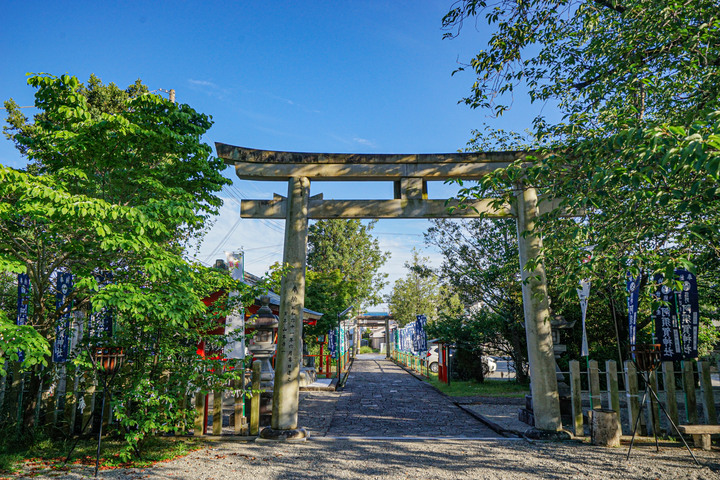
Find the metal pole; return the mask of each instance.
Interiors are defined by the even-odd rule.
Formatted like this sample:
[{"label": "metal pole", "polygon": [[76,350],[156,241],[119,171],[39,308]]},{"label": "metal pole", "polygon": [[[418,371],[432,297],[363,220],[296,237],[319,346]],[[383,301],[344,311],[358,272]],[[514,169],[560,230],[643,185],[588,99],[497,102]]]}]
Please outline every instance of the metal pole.
[{"label": "metal pole", "polygon": [[340,383],[341,370],[340,361],[340,326],[338,322],[336,337],[336,361],[337,379],[336,388],[339,387]]},{"label": "metal pole", "polygon": [[96,464],[95,469],[94,476],[97,477],[99,468],[99,463],[101,444],[102,429],[104,418],[104,412],[105,402],[107,390],[107,372],[103,376],[103,396],[101,404],[100,423],[98,437],[98,443],[96,457]]}]

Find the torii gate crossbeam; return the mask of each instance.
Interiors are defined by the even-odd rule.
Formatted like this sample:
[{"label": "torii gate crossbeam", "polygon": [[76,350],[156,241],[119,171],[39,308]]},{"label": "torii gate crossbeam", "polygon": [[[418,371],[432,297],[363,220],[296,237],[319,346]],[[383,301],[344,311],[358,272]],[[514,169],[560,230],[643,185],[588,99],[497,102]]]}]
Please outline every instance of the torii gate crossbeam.
[{"label": "torii gate crossbeam", "polygon": [[[276,196],[271,200],[242,200],[240,215],[244,218],[267,218],[286,219],[283,262],[291,267],[282,283],[278,341],[271,427],[261,431],[261,437],[276,439],[302,439],[306,435],[297,422],[299,386],[298,380],[301,358],[302,313],[304,306],[308,219],[339,218],[455,218],[486,216],[493,217],[516,217],[520,263],[523,282],[522,288],[535,426],[541,432],[557,432],[562,429],[549,316],[549,306],[543,262],[530,262],[531,270],[526,269],[529,260],[538,258],[542,249],[542,238],[531,233],[540,210],[555,207],[555,202],[539,202],[535,189],[518,184],[514,204],[497,206],[489,199],[471,201],[466,209],[450,209],[458,203],[427,199],[427,181],[448,179],[477,180],[494,170],[526,157],[528,152],[500,152],[398,155],[392,154],[346,154],[279,152],[251,149],[216,143],[218,156],[234,166],[239,178],[249,180],[275,180],[288,182],[288,197]],[[386,200],[324,200],[321,195],[310,197],[310,181],[394,181],[395,198]]]}]

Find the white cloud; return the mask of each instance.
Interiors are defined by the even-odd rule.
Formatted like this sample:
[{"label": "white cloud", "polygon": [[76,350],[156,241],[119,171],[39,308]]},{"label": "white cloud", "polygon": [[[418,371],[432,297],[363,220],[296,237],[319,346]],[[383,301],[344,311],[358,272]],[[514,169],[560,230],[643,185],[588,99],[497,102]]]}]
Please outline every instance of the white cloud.
[{"label": "white cloud", "polygon": [[377,147],[375,143],[369,140],[362,138],[358,137],[354,137],[353,140],[355,143],[374,148]]},{"label": "white cloud", "polygon": [[189,88],[198,91],[200,91],[209,96],[217,98],[221,100],[225,100],[227,98],[231,91],[230,89],[224,88],[213,82],[208,80],[188,79]]}]

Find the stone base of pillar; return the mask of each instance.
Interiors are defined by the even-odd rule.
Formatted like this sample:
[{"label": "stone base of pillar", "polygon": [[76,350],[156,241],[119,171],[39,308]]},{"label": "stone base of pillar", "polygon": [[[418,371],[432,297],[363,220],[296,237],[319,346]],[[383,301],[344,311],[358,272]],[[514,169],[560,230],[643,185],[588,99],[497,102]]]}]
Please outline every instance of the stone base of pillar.
[{"label": "stone base of pillar", "polygon": [[308,433],[303,427],[287,430],[275,430],[270,427],[265,427],[260,432],[256,441],[290,442],[305,442],[309,437]]},{"label": "stone base of pillar", "polygon": [[317,377],[316,371],[314,367],[301,367],[299,377],[299,387],[305,387],[312,384],[316,381]]},{"label": "stone base of pillar", "polygon": [[534,427],[527,429],[523,434],[524,437],[533,440],[538,440],[552,442],[559,442],[569,440],[571,439],[571,435],[567,432],[563,430],[557,431],[540,430]]}]

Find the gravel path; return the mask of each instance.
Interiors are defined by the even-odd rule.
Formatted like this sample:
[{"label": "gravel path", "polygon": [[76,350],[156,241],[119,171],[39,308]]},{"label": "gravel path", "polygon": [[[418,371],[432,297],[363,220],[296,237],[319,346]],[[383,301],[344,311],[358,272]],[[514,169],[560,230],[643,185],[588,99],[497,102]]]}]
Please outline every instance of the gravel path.
[{"label": "gravel path", "polygon": [[[523,439],[501,438],[451,401],[395,365],[379,357],[357,357],[344,392],[302,392],[301,397],[299,423],[311,432],[311,440],[299,444],[240,441],[208,442],[207,447],[186,457],[143,469],[101,471],[98,478],[115,479],[259,480],[292,479],[535,479],[675,479],[720,480],[720,451],[693,451],[703,466],[697,467],[681,445],[665,444],[655,453],[654,443],[641,443],[633,448],[632,458],[626,462],[627,444],[620,448],[595,447],[578,441],[559,443],[530,442]],[[33,478],[86,478],[92,475],[92,467],[74,466],[72,472],[51,472]],[[487,415],[494,412],[499,418],[517,410],[517,405],[503,405],[484,402],[474,406]]]},{"label": "gravel path", "polygon": [[[100,479],[186,479],[190,480],[361,479],[516,479],[703,479],[720,479],[720,456],[715,452],[695,451],[704,467],[696,468],[687,454],[677,447],[663,447],[658,455],[647,445],[634,450],[630,461],[625,461],[626,448],[609,449],[574,443],[568,444],[529,443],[523,440],[480,440],[386,441],[319,438],[302,444],[231,442],[219,443],[178,460],[160,464],[148,469],[101,471]],[[81,479],[93,474],[91,468],[81,468],[69,474],[54,475],[54,478]]]}]

